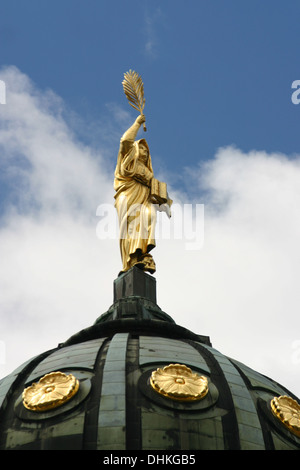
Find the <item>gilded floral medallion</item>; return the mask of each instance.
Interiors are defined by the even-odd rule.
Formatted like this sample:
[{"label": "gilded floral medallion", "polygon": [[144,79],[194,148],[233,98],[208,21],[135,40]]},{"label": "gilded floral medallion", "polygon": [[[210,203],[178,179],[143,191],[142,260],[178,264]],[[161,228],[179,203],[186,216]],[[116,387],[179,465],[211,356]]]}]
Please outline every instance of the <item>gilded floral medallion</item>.
[{"label": "gilded floral medallion", "polygon": [[295,400],[290,397],[286,396],[279,396],[281,397],[276,397],[271,400],[271,408],[274,415],[292,432],[297,436],[300,437],[300,405]]},{"label": "gilded floral medallion", "polygon": [[51,372],[40,379],[39,381],[24,389],[22,397],[24,406],[28,409],[34,411],[47,411],[60,406],[70,400],[77,392],[79,388],[79,380],[71,374],[67,375],[61,372]]},{"label": "gilded floral medallion", "polygon": [[180,364],[170,364],[162,369],[159,368],[151,373],[150,383],[153,389],[160,394],[173,400],[188,401],[192,401],[199,400],[205,397],[208,392],[208,381],[206,377],[193,373],[191,369],[184,365]]}]

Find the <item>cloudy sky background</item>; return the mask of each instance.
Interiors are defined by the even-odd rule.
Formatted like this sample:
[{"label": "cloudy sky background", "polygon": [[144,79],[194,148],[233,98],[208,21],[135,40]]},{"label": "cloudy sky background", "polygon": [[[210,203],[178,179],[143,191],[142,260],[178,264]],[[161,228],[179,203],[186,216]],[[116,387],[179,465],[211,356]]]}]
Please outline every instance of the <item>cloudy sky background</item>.
[{"label": "cloudy sky background", "polygon": [[[0,104],[0,377],[5,376],[26,360],[62,342],[81,329],[89,326],[112,304],[112,286],[121,266],[117,236],[99,236],[100,209],[113,205],[113,174],[120,137],[136,116],[124,97],[121,84],[123,73],[132,68],[141,74],[145,83],[147,134],[140,133],[149,143],[156,175],[167,182],[175,205],[173,219],[159,222],[170,228],[170,238],[158,227],[157,247],[153,253],[157,266],[157,293],[159,306],[179,324],[197,333],[209,336],[215,348],[278,381],[299,396],[300,340],[299,310],[300,248],[300,169],[299,134],[300,108],[292,102],[292,82],[300,78],[300,68],[297,62],[299,4],[295,2],[242,2],[166,1],[87,1],[84,5],[74,0],[31,2],[4,0],[0,22],[0,80],[6,84],[6,104]],[[174,231],[187,204],[192,204],[194,232],[198,222],[204,242],[200,249],[188,249],[193,233],[182,226],[183,236],[176,239]],[[204,225],[194,209],[204,205]]]}]

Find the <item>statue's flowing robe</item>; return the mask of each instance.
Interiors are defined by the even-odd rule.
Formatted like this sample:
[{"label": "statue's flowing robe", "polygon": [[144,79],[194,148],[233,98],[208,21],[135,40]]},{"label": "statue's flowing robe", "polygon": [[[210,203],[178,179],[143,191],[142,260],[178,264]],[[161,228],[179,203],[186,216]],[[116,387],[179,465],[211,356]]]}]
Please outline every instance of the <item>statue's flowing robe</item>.
[{"label": "statue's flowing robe", "polygon": [[[135,262],[136,257],[149,253],[151,249],[155,247],[155,235],[156,213],[154,207],[149,200],[151,181],[153,174],[151,159],[147,142],[143,139],[136,141],[124,139],[122,137],[120,146],[115,174],[114,186],[115,192],[115,205],[118,214],[120,231],[120,248],[123,265],[123,272],[127,271]],[[139,144],[142,143],[148,150],[148,158],[145,165],[139,159]]]}]

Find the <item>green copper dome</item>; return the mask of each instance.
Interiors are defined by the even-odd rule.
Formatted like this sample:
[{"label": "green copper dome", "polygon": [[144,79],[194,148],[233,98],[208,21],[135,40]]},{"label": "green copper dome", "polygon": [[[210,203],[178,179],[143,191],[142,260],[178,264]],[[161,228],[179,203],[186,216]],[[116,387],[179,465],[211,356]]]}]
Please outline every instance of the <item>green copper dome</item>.
[{"label": "green copper dome", "polygon": [[[94,325],[79,332],[57,347],[34,358],[0,381],[0,449],[41,450],[69,449],[100,450],[283,450],[300,449],[300,436],[297,432],[297,424],[289,428],[272,409],[272,400],[276,397],[287,396],[299,403],[298,399],[284,387],[233,359],[226,357],[212,346],[208,337],[198,335],[178,325],[156,305],[155,278],[135,268],[117,278],[114,284],[114,302],[111,308],[96,321]],[[34,410],[24,406],[24,389],[37,396],[37,388],[31,385],[54,372],[60,372],[67,377],[73,377],[78,381],[79,387],[72,396],[65,398],[62,403],[49,409]],[[201,397],[175,396],[171,394],[169,384],[175,369],[180,371],[180,380],[175,378],[177,390],[186,390],[192,395],[200,382],[207,386]],[[153,373],[158,370],[163,384],[161,389],[153,387]],[[55,387],[49,381],[47,391]],[[185,380],[188,388],[180,388]],[[65,382],[59,386],[66,390]],[[38,396],[44,401],[45,395]]]}]

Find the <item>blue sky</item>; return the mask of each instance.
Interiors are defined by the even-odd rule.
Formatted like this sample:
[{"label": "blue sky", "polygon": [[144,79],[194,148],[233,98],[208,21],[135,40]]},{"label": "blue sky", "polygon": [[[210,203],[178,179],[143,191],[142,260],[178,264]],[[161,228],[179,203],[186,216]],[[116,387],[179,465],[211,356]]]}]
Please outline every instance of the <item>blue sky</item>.
[{"label": "blue sky", "polygon": [[180,169],[185,165],[212,158],[219,147],[233,144],[245,151],[263,149],[269,152],[283,152],[290,155],[298,152],[298,135],[299,109],[291,103],[291,83],[299,77],[298,48],[299,28],[298,21],[300,5],[295,1],[258,0],[241,2],[237,0],[217,1],[133,1],[128,2],[91,0],[84,2],[76,0],[49,1],[33,0],[26,2],[19,0],[3,0],[0,23],[1,39],[0,47],[2,64],[15,65],[26,74],[42,89],[50,88],[64,99],[65,103],[87,119],[96,120],[109,114],[109,103],[116,103],[127,108],[120,84],[124,73],[132,67],[141,74],[145,83],[146,105],[145,111],[153,153],[159,153],[167,166],[171,163]]},{"label": "blue sky", "polygon": [[[121,86],[124,72],[134,68],[142,77],[145,85],[147,130],[146,137],[149,144],[155,172],[167,181],[175,204],[197,203],[205,205],[205,239],[203,249],[196,253],[187,251],[184,240],[160,240],[155,251],[159,304],[178,323],[200,334],[208,335],[217,349],[276,379],[300,395],[298,380],[300,359],[299,310],[300,221],[299,216],[300,192],[299,133],[300,107],[291,102],[293,80],[300,80],[299,49],[299,24],[300,4],[296,1],[141,0],[137,1],[65,0],[2,0],[0,20],[0,79],[6,83],[6,105],[0,104],[0,304],[2,322],[0,344],[5,345],[6,357],[0,361],[0,378],[23,360],[49,348],[90,324],[111,305],[112,282],[121,267],[117,240],[100,240],[95,236],[98,219],[96,211],[99,204],[113,202],[113,174],[120,137],[136,116],[126,99]],[[181,292],[180,300],[172,295]],[[290,323],[283,324],[287,314]]]}]

